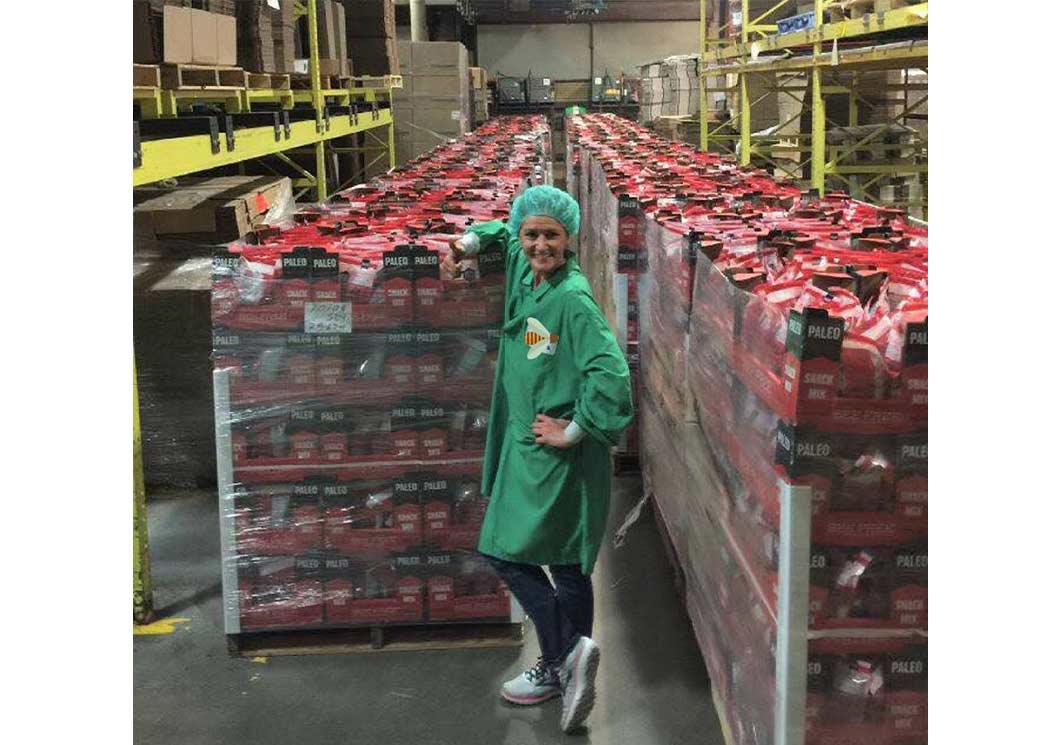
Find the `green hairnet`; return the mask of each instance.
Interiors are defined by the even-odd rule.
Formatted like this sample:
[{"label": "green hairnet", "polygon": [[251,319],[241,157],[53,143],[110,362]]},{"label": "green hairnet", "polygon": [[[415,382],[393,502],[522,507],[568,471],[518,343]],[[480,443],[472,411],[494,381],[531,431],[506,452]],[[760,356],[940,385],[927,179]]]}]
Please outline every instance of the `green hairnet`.
[{"label": "green hairnet", "polygon": [[529,187],[515,200],[512,206],[509,221],[509,230],[512,235],[518,235],[522,223],[528,216],[544,216],[554,219],[565,228],[569,236],[575,236],[579,233],[580,217],[579,203],[566,192],[551,186],[542,186]]}]

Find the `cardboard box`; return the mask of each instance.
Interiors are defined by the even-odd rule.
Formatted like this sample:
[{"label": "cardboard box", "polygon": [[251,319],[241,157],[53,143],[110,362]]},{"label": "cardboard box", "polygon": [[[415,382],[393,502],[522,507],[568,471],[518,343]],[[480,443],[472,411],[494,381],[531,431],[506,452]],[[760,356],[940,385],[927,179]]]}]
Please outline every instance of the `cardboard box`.
[{"label": "cardboard box", "polygon": [[475,89],[482,89],[486,88],[487,76],[486,69],[479,67],[469,67],[469,72],[471,84],[471,87]]},{"label": "cardboard box", "polygon": [[347,21],[347,37],[351,40],[357,38],[396,38],[396,20],[393,0],[343,0]]},{"label": "cardboard box", "polygon": [[[331,2],[335,16],[334,25],[335,25],[336,43],[338,50],[338,57],[345,62],[349,59],[346,28],[347,27],[345,10],[342,4],[338,2]],[[344,69],[344,74],[349,74],[349,69]]]},{"label": "cardboard box", "polygon": [[399,64],[397,47],[398,43],[391,39],[378,39],[356,38],[351,40],[352,75],[382,75],[397,74],[400,69],[402,74],[408,74]]},{"label": "cardboard box", "polygon": [[212,65],[219,65],[219,50],[217,16],[206,11],[190,9],[191,34],[192,62],[197,64]]},{"label": "cardboard box", "polygon": [[176,235],[190,235],[209,236],[212,243],[237,239],[250,231],[271,207],[284,190],[286,178],[243,176],[183,179],[180,187],[144,187],[134,191],[134,233],[143,238]]},{"label": "cardboard box", "polygon": [[[237,18],[238,65],[249,71],[264,72],[284,71],[277,67],[277,45],[283,45],[281,11],[274,8],[265,0],[246,0],[239,3]],[[277,29],[281,33],[277,39]]]},{"label": "cardboard box", "polygon": [[443,135],[459,136],[468,130],[468,119],[467,112],[451,104],[428,108],[419,107],[414,110],[414,123],[419,127]]},{"label": "cardboard box", "polygon": [[340,4],[329,0],[321,0],[317,5],[317,32],[319,53],[322,58],[344,59],[345,35],[345,12]]},{"label": "cardboard box", "polygon": [[294,60],[296,56],[295,43],[296,22],[294,16],[294,8],[291,0],[281,0],[279,16],[273,16],[273,43],[275,63],[274,70],[281,73],[289,73],[294,71]]},{"label": "cardboard box", "polygon": [[160,51],[156,45],[156,40],[152,24],[152,15],[151,8],[147,0],[134,0],[133,5],[133,62],[147,64],[157,64],[161,59]]},{"label": "cardboard box", "polygon": [[416,74],[410,77],[412,84],[412,94],[415,98],[428,97],[441,97],[457,99],[467,99],[468,85],[466,80],[453,75],[426,75]]},{"label": "cardboard box", "polygon": [[333,58],[322,58],[319,60],[320,68],[320,74],[323,76],[338,76],[345,75],[345,69],[344,60]]},{"label": "cardboard box", "polygon": [[217,41],[217,64],[231,66],[236,65],[237,57],[237,44],[236,19],[232,16],[215,14]]},{"label": "cardboard box", "polygon": [[166,6],[163,10],[163,21],[162,25],[163,39],[163,61],[169,63],[191,63],[193,59],[192,40],[192,16],[191,9]]},{"label": "cardboard box", "polygon": [[423,73],[442,74],[449,72],[454,72],[461,69],[466,70],[468,66],[467,49],[461,44],[457,42],[410,42],[412,58],[412,67],[415,72]]}]

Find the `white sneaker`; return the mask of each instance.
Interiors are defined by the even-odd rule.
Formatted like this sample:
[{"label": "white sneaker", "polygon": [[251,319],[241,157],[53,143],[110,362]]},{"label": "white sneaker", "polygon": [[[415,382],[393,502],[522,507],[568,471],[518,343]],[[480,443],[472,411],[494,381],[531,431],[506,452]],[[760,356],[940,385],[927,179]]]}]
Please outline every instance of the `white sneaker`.
[{"label": "white sneaker", "polygon": [[548,666],[540,656],[535,665],[502,685],[501,694],[504,699],[511,703],[526,706],[539,704],[560,695],[561,689],[559,676],[554,667]]},{"label": "white sneaker", "polygon": [[599,647],[590,638],[582,636],[561,665],[559,673],[563,688],[563,704],[560,724],[563,731],[569,733],[581,726],[588,717],[595,703],[595,679],[600,657]]}]

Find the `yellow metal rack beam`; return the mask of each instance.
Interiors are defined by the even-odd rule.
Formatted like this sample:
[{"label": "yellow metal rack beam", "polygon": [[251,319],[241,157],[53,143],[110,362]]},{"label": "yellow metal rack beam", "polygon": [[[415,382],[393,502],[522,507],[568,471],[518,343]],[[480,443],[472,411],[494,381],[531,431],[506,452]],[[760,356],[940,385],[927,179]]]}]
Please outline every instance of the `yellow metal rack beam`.
[{"label": "yellow metal rack beam", "polygon": [[914,67],[927,65],[928,55],[927,40],[874,47],[822,52],[818,54],[770,60],[734,62],[710,67],[711,72],[716,75],[788,72],[804,72],[815,67],[856,67],[860,69],[891,69],[908,66]]},{"label": "yellow metal rack beam", "polygon": [[[142,118],[149,119],[177,116],[179,111],[195,103],[207,103],[222,106],[227,114],[236,114],[250,112],[254,104],[268,103],[280,105],[284,109],[292,109],[296,103],[314,104],[316,94],[311,90],[263,89],[199,90],[173,90],[150,87],[133,89],[133,101],[140,103]],[[390,100],[390,88],[354,86],[340,89],[322,89],[319,94],[328,102],[346,105],[356,100],[367,102]]]},{"label": "yellow metal rack beam", "polygon": [[742,37],[740,42],[725,45],[704,54],[704,61],[708,63],[730,58],[753,57],[761,53],[808,46],[842,40],[877,35],[883,32],[903,30],[926,26],[928,22],[928,2],[893,9],[882,13],[867,14],[859,19],[848,19],[841,22],[822,24],[823,3],[817,2],[815,10],[817,17],[816,27],[811,30],[780,35],[774,34],[765,37],[761,32],[769,30],[776,32],[776,25],[744,24],[743,30],[745,34],[758,33],[764,37],[752,41]]},{"label": "yellow metal rack beam", "polygon": [[[138,186],[302,147],[322,147],[325,141],[383,127],[393,128],[393,121],[390,109],[382,109],[375,112],[368,111],[357,114],[353,125],[346,116],[331,117],[329,128],[321,133],[317,131],[317,122],[310,120],[290,123],[290,137],[276,140],[274,127],[258,127],[236,130],[234,134],[234,148],[229,151],[223,142],[219,153],[211,153],[211,139],[209,135],[200,135],[144,141],[141,145],[142,165],[133,170],[133,185]],[[324,171],[320,167],[317,171],[317,184],[326,183],[322,177]],[[318,198],[322,201],[327,198],[326,192],[322,195],[318,193]]]}]

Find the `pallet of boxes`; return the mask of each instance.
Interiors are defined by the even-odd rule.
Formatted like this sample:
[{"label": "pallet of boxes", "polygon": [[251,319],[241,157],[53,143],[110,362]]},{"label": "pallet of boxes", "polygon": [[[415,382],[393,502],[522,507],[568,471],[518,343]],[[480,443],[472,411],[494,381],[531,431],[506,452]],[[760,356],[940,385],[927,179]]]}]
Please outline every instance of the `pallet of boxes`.
[{"label": "pallet of boxes", "polygon": [[205,8],[191,8],[190,4],[161,0],[136,0],[133,4],[133,58],[135,65],[160,65],[156,79],[162,88],[180,88],[193,82],[199,87],[224,85],[232,87],[243,87],[243,73],[237,66],[236,23],[236,2],[219,0],[201,3]]},{"label": "pallet of boxes", "polygon": [[[344,0],[346,23],[346,45],[350,59],[350,66],[355,85],[364,85],[368,82],[360,79],[366,76],[379,77],[399,74],[394,4],[392,0]],[[353,146],[363,150],[348,157],[357,161],[356,168],[364,182],[386,173],[390,166],[388,155],[381,147],[380,138],[372,133],[364,132],[352,136]],[[380,81],[375,81],[372,86],[378,86]]]},{"label": "pallet of boxes", "polygon": [[[213,263],[212,314],[224,629],[231,652],[249,655],[364,650],[390,643],[409,648],[508,646],[519,643],[523,610],[474,548],[491,495],[481,493],[483,454],[504,301],[504,255],[497,244],[462,262],[458,273],[446,270],[450,238],[463,230],[467,221],[507,216],[509,205],[547,163],[548,124],[541,116],[496,119],[460,141],[444,144],[374,183],[339,192],[325,205],[300,210],[291,222],[256,230],[252,237],[218,249]],[[422,204],[439,205],[425,222]]]},{"label": "pallet of boxes", "polygon": [[422,42],[398,41],[398,52],[404,88],[392,92],[395,127],[396,161],[400,165],[453,138],[459,138],[471,129],[471,104],[470,83],[467,48],[457,42]]},{"label": "pallet of boxes", "polygon": [[[346,14],[344,3],[327,0],[318,0],[316,5],[317,15],[317,37],[320,71],[323,87],[328,88],[335,87],[342,82],[334,79],[351,76],[351,70],[347,51]],[[307,24],[301,22],[299,29],[304,57],[308,57],[309,43]],[[305,59],[299,66],[302,72],[307,73],[309,60]]]},{"label": "pallet of boxes", "polygon": [[661,117],[693,117],[699,113],[698,61],[694,55],[677,55],[641,66],[640,95],[641,110],[640,115],[640,123],[649,123]]},{"label": "pallet of boxes", "polygon": [[264,0],[253,0],[236,3],[237,45],[238,62],[247,72],[247,88],[290,89],[290,73],[295,72],[295,44],[296,26],[293,2],[268,3]]},{"label": "pallet of boxes", "polygon": [[393,0],[344,0],[346,20],[346,45],[351,58],[353,76],[381,76],[398,74],[399,66],[397,49],[395,12]]},{"label": "pallet of boxes", "polygon": [[[636,248],[639,367],[638,417],[642,473],[666,539],[696,638],[710,674],[712,699],[731,745],[924,745],[928,738],[928,233],[898,209],[872,206],[838,192],[807,192],[722,156],[661,139],[608,113],[573,117],[567,136],[594,169],[591,215],[603,238]],[[600,192],[621,192],[616,228]]]}]

